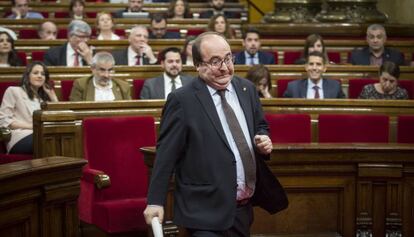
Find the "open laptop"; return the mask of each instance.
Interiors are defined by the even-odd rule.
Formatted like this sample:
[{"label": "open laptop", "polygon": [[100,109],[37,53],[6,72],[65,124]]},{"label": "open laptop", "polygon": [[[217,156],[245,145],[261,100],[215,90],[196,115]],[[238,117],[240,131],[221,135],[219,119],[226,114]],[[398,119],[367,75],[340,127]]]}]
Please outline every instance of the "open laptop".
[{"label": "open laptop", "polygon": [[124,12],[123,14],[123,18],[137,18],[142,19],[149,18],[149,12]]}]

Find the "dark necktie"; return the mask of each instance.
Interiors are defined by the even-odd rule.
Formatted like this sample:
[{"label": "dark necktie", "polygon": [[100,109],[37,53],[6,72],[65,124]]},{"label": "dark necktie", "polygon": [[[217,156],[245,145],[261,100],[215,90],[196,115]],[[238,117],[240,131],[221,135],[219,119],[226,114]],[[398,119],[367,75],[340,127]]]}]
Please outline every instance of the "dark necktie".
[{"label": "dark necktie", "polygon": [[76,51],[74,54],[74,62],[73,66],[77,67],[80,66],[79,63],[79,55]]},{"label": "dark necktie", "polygon": [[171,92],[172,92],[176,89],[175,78],[173,79],[171,79]]},{"label": "dark necktie", "polygon": [[249,61],[250,65],[255,65],[254,60],[254,55],[250,55],[249,53],[249,55],[250,63]]},{"label": "dark necktie", "polygon": [[320,97],[319,91],[319,87],[315,85],[316,86],[313,86],[314,91],[315,89],[315,94],[314,98],[317,99],[321,98]]},{"label": "dark necktie", "polygon": [[225,95],[226,90],[217,90],[221,98],[221,102],[224,113],[230,130],[240,155],[244,169],[245,175],[245,180],[246,184],[249,188],[253,188],[256,181],[256,171],[254,161],[247,142],[244,135],[233,109],[231,107],[227,102]]},{"label": "dark necktie", "polygon": [[136,61],[135,65],[141,65],[141,56],[140,55],[136,55]]}]

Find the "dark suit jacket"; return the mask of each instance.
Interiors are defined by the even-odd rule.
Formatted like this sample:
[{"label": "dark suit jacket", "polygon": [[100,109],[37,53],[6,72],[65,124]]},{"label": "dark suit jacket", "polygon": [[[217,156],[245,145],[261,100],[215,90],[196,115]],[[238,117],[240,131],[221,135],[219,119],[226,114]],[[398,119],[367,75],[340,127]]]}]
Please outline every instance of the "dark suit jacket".
[{"label": "dark suit jacket", "polygon": [[[259,64],[275,64],[275,59],[273,55],[269,53],[261,51],[259,51],[258,54],[259,60]],[[241,51],[235,55],[235,64],[238,64],[245,65],[246,61],[245,55],[245,51]]]},{"label": "dark suit jacket", "polygon": [[[162,39],[180,39],[181,37],[179,32],[169,31],[168,30]],[[151,31],[149,34],[149,38],[152,39],[156,39],[156,38]]]},{"label": "dark suit jacket", "polygon": [[[117,50],[112,52],[112,54],[115,60],[115,65],[128,65],[128,48],[124,48],[126,49]],[[151,65],[148,58],[144,56],[143,60],[143,64],[146,65]]]},{"label": "dark suit jacket", "polygon": [[[370,65],[370,52],[369,47],[365,47],[365,48],[358,50],[356,50],[352,51],[350,61],[353,65]],[[383,62],[388,61],[394,62],[396,64],[400,66],[405,64],[404,61],[404,57],[401,52],[395,49],[384,47],[384,52],[382,56],[383,60]]]},{"label": "dark suit jacket", "polygon": [[[165,99],[164,76],[162,75],[158,77],[145,80],[143,87],[140,94],[140,98],[143,99]],[[180,75],[182,86],[184,86],[190,83],[193,79],[194,78],[184,75]]]},{"label": "dark suit jacket", "polygon": [[[236,208],[236,162],[227,140],[209,90],[202,79],[196,78],[189,84],[170,93],[163,110],[160,128],[160,134],[157,145],[157,157],[152,173],[148,196],[148,204],[165,205],[170,175],[175,171],[174,210],[174,223],[189,228],[209,230],[224,230],[230,228],[233,224]],[[263,161],[270,156],[259,155],[256,151],[256,160],[258,171],[258,180],[253,200],[273,213],[287,207],[287,199],[283,189]],[[255,86],[245,79],[234,77],[232,81],[245,116],[252,142],[254,144],[253,137],[257,134],[268,134],[268,127],[263,115],[258,95]]]},{"label": "dark suit jacket", "polygon": [[[229,11],[224,11],[224,15],[227,19],[230,18],[240,18],[239,13],[237,13]],[[214,15],[214,11],[212,10],[208,10],[200,13],[200,18],[210,18]]]},{"label": "dark suit jacket", "polygon": [[[67,48],[68,43],[65,43],[64,45],[53,47],[46,51],[44,57],[44,63],[49,66],[67,66],[66,58]],[[86,61],[82,60],[82,64],[84,65],[88,65]]]},{"label": "dark suit jacket", "polygon": [[[308,79],[302,79],[300,80],[296,80],[289,82],[286,91],[285,91],[283,96],[287,98],[306,98],[307,96]],[[345,98],[345,96],[342,90],[341,85],[338,81],[334,80],[326,79],[322,79],[323,81],[322,87],[324,95],[324,98]]]}]

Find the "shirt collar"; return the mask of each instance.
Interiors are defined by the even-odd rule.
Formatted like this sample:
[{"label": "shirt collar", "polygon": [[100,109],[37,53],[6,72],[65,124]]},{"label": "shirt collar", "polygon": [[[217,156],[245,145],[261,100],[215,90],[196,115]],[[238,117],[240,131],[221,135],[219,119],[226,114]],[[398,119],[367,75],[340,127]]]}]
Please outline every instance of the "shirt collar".
[{"label": "shirt collar", "polygon": [[112,89],[113,85],[112,80],[110,80],[108,86],[103,87],[97,84],[96,81],[95,77],[93,77],[93,84],[95,88],[100,89]]}]

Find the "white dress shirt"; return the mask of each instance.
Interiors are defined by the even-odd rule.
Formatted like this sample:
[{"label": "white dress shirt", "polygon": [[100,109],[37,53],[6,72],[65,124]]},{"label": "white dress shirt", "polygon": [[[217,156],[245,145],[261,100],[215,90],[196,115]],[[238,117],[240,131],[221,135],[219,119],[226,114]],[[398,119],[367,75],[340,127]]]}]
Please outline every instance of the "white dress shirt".
[{"label": "white dress shirt", "polygon": [[[244,50],[245,58],[245,65],[251,65],[251,55],[245,51]],[[253,57],[253,63],[254,65],[259,64],[259,57],[257,52]]]},{"label": "white dress shirt", "polygon": [[[137,58],[136,56],[138,55],[131,47],[130,45],[128,48],[128,66],[132,66],[136,65]],[[140,65],[143,65],[143,58],[141,55]]]},{"label": "white dress shirt", "polygon": [[315,97],[316,90],[312,88],[315,86],[315,85],[319,87],[319,98],[322,99],[324,98],[323,87],[323,81],[324,80],[320,79],[317,84],[314,84],[312,80],[308,78],[307,95],[306,99],[314,99]]},{"label": "white dress shirt", "polygon": [[93,84],[95,88],[95,101],[114,101],[115,99],[115,97],[112,90],[113,85],[111,79],[109,82],[108,86],[104,87],[101,86],[96,83],[94,77],[93,82]]},{"label": "white dress shirt", "polygon": [[[165,97],[166,99],[168,95],[171,91],[172,84],[171,79],[164,71],[163,78],[164,76],[164,87]],[[180,76],[178,75],[175,79],[175,88],[177,89],[181,87],[182,87],[182,82]]]}]

